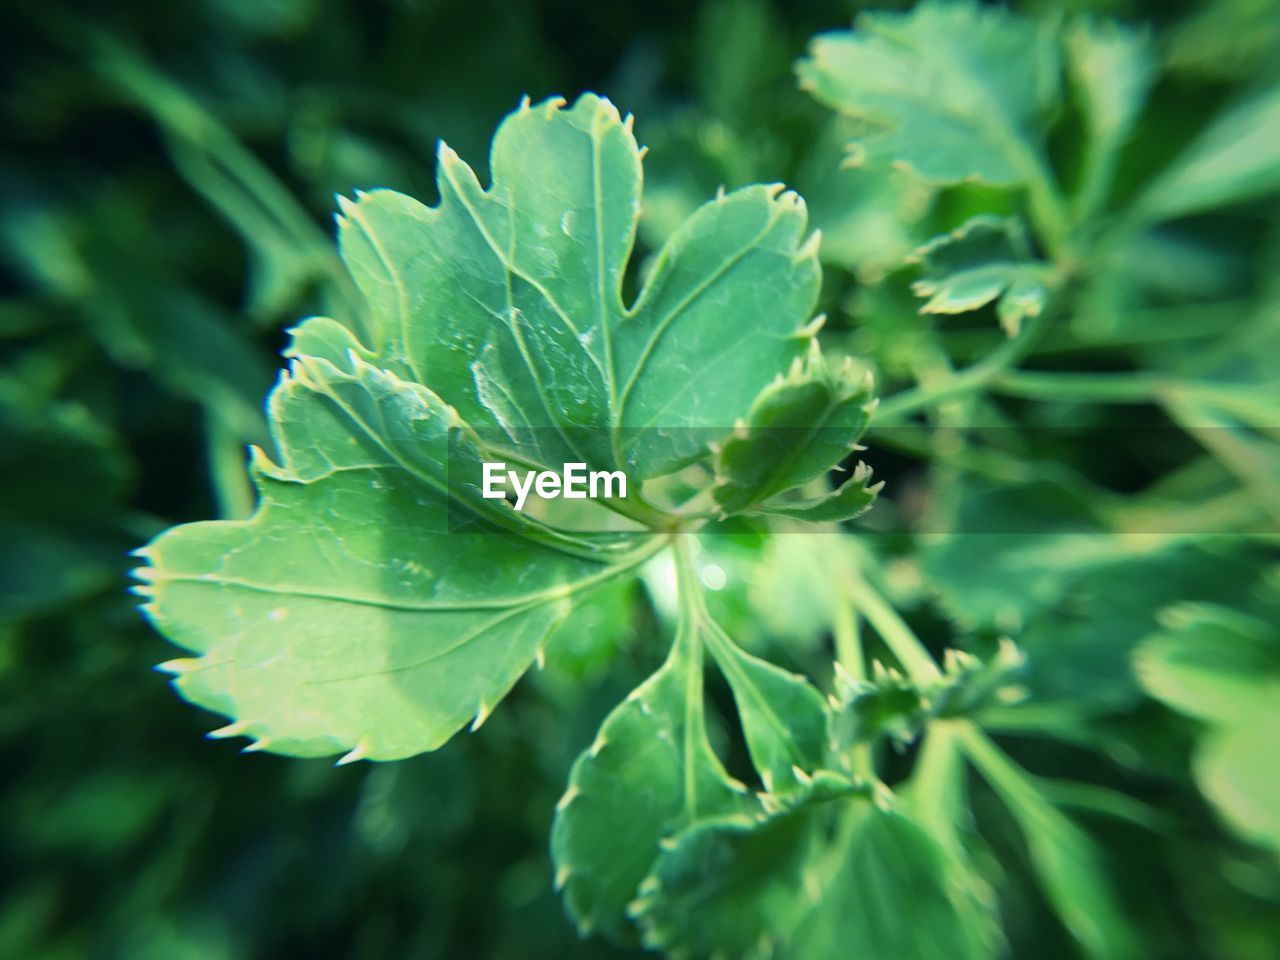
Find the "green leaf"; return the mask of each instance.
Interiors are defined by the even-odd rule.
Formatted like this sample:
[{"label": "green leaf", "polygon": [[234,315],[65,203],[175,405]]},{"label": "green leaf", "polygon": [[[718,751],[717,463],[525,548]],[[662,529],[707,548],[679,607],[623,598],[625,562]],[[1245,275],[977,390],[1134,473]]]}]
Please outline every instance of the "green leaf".
[{"label": "green leaf", "polygon": [[1274,87],[1258,93],[1228,109],[1200,135],[1147,189],[1136,203],[1136,215],[1149,220],[1162,220],[1186,216],[1218,207],[1248,201],[1280,191],[1280,151],[1275,148],[1275,131],[1280,125],[1280,90]]},{"label": "green leaf", "polygon": [[931,3],[921,4],[909,13],[864,13],[858,19],[855,30],[823,34],[812,41],[808,57],[797,66],[801,84],[823,103],[867,122],[869,133],[855,142],[853,159],[872,165],[893,163],[910,167],[923,179],[940,185],[972,181],[1004,186],[1018,185],[1033,177],[1046,122],[1059,96],[1059,50],[1050,21],[1040,23],[972,3]]},{"label": "green leaf", "polygon": [[630,129],[609,102],[586,94],[568,109],[556,101],[522,107],[503,122],[494,138],[491,161],[493,185],[485,190],[469,167],[444,145],[439,154],[440,205],[433,209],[392,191],[375,191],[343,204],[342,253],[380,322],[370,343],[380,363],[406,378],[427,383],[484,437],[522,443],[528,458],[553,467],[577,460],[620,467],[643,478],[659,475],[706,454],[709,443],[728,432],[764,386],[803,352],[815,328],[807,326],[818,290],[817,244],[806,240],[804,203],[780,186],[744,188],[701,207],[675,232],[657,256],[636,302],[624,305],[621,289],[635,234],[640,202],[640,153]]},{"label": "green leaf", "polygon": [[1145,33],[1108,21],[1083,20],[1072,26],[1063,37],[1071,79],[1079,94],[1093,150],[1104,156],[1114,153],[1125,145],[1146,101],[1158,67],[1150,39]]},{"label": "green leaf", "polygon": [[778,377],[755,399],[749,412],[715,454],[717,481],[712,493],[725,514],[742,512],[774,495],[802,485],[827,473],[857,447],[856,442],[865,430],[874,406],[870,388],[870,376],[848,357],[838,370],[833,370],[822,355],[816,341],[811,342],[808,356],[796,359],[787,373]]},{"label": "green leaf", "polygon": [[1032,780],[980,731],[973,727],[963,733],[961,742],[968,757],[999,796],[1023,834],[1037,878],[1048,901],[1065,926],[1092,958],[1127,957],[1133,954],[1133,934],[1119,907],[1100,855],[1087,835],[1053,806]]},{"label": "green leaf", "polygon": [[1205,795],[1239,834],[1254,842],[1267,845],[1273,850],[1280,850],[1280,794],[1273,768],[1259,759],[1273,754],[1280,728],[1276,721],[1277,703],[1273,695],[1266,713],[1261,713],[1250,723],[1217,729],[1204,739],[1195,764],[1196,779]]},{"label": "green leaf", "polygon": [[[900,811],[880,809],[870,803],[854,801],[847,805],[835,837],[826,842],[825,863],[820,864],[814,907],[797,928],[783,955],[796,958],[845,956],[902,960],[975,960],[991,956],[978,904],[947,889],[944,854],[931,836]],[[904,905],[909,905],[909,915],[903,915]]]},{"label": "green leaf", "polygon": [[1133,646],[1155,628],[1157,612],[1180,599],[1230,601],[1252,596],[1259,556],[1242,549],[1202,545],[1160,537],[1124,537],[1106,533],[1093,504],[1053,483],[1039,482],[996,487],[968,476],[950,484],[949,493],[956,508],[948,533],[931,535],[921,549],[920,560],[927,590],[935,595],[944,613],[963,630],[1011,634],[1029,657],[1024,681],[1036,699],[1067,699],[1114,707],[1134,706],[1142,697],[1128,665]]},{"label": "green leaf", "polygon": [[884,485],[883,481],[870,485],[871,469],[865,464],[860,462],[845,481],[835,490],[819,496],[795,500],[777,499],[768,501],[758,507],[755,512],[769,516],[784,517],[811,522],[840,522],[854,519],[867,511],[872,505]]},{"label": "green leaf", "polygon": [[[477,726],[526,669],[586,591],[631,572],[660,546],[656,540],[629,553],[625,537],[577,536],[481,495],[482,462],[502,457],[555,470],[578,461],[624,468],[634,484],[708,455],[771,380],[803,355],[818,326],[809,320],[819,283],[815,236],[805,239],[804,203],[778,186],[745,188],[696,210],[659,251],[634,304],[621,298],[640,205],[640,149],[613,105],[587,94],[574,105],[525,103],[502,124],[494,138],[489,189],[448,147],[440,147],[437,208],[384,189],[341,203],[340,251],[370,310],[358,319],[313,318],[294,330],[291,371],[272,394],[269,409],[279,462],[255,453],[254,472],[262,503],[250,521],[179,526],[143,550],[145,610],[161,633],[199,656],[170,663],[183,696],[233,718],[219,735],[251,735],[255,749],[309,755],[347,751],[347,759],[401,757],[437,747],[470,720]],[[642,503],[631,508],[658,523],[663,515]]]},{"label": "green leaf", "polygon": [[1025,654],[1008,638],[1001,638],[993,655],[984,660],[960,649],[950,648],[945,651],[943,676],[925,690],[928,708],[933,716],[944,718],[971,715],[993,705],[1014,702],[1025,697],[1026,692],[1018,683],[1026,664]]},{"label": "green leaf", "polygon": [[568,787],[557,808],[550,844],[559,889],[582,935],[596,931],[618,942],[633,942],[636,936],[626,910],[663,846],[686,827],[702,819],[742,811],[745,788],[728,777],[709,744],[702,723],[701,652],[678,639],[669,659],[605,719],[595,743],[574,763]]},{"label": "green leaf", "polygon": [[1029,661],[1025,681],[1035,699],[1060,699],[1114,708],[1135,707],[1141,700],[1141,691],[1129,666],[1134,646],[1156,628],[1159,611],[1178,600],[1226,602],[1247,602],[1254,590],[1260,557],[1246,550],[1226,549],[1220,544],[1165,544],[1163,549],[1151,551],[1154,538],[1138,537],[1130,546],[1133,552],[1123,561],[1081,566],[1077,574],[1068,565],[1062,577],[1064,590],[1052,607],[1035,614],[1018,635],[1019,645],[1027,652]]},{"label": "green leaf", "polygon": [[1172,707],[1210,725],[1197,750],[1194,772],[1201,789],[1233,828],[1246,838],[1280,850],[1280,788],[1271,765],[1261,759],[1271,755],[1280,732],[1280,640],[1272,624],[1221,606],[1185,604],[1168,609],[1161,618],[1164,630],[1146,640],[1134,653],[1134,669],[1148,693]]},{"label": "green leaf", "polygon": [[328,360],[332,363],[340,365],[346,363],[352,351],[367,361],[376,359],[376,355],[364,347],[349,328],[335,320],[325,317],[312,317],[289,330],[291,340],[282,355],[288,358],[311,356]]},{"label": "green leaf", "polygon": [[1162,39],[1164,66],[1183,83],[1189,77],[1202,82],[1219,83],[1239,81],[1257,75],[1260,65],[1269,63],[1280,40],[1280,4],[1275,0],[1205,0],[1177,21]]},{"label": "green leaf", "polygon": [[917,753],[917,762],[909,785],[904,788],[913,819],[937,845],[942,858],[941,873],[969,937],[984,947],[983,956],[1002,956],[1007,952],[997,907],[998,899],[988,874],[996,872],[979,868],[979,860],[990,862],[991,851],[976,831],[969,802],[967,772],[959,743],[965,725],[941,723],[930,726]]},{"label": "green leaf", "polygon": [[887,735],[900,744],[910,743],[923,731],[929,720],[961,717],[975,714],[992,705],[1020,699],[1026,694],[1017,683],[1025,662],[1023,653],[1007,637],[999,643],[994,654],[985,661],[969,653],[952,648],[945,650],[944,669],[928,683],[918,683],[875,660],[870,680],[854,680],[841,670],[837,670],[837,699],[839,706],[835,725],[839,747],[846,748]]},{"label": "green leaf", "polygon": [[347,749],[349,758],[392,759],[436,748],[469,721],[478,725],[535,659],[550,632],[567,616],[579,594],[624,572],[634,564],[546,529],[447,474],[478,456],[473,439],[451,410],[426,389],[351,356],[345,369],[319,358],[297,358],[270,400],[279,464],[255,450],[253,470],[263,501],[251,521],[190,524],[167,532],[141,552],[151,565],[139,571],[148,616],[170,639],[199,656],[166,664],[184,697],[235,719],[218,734],[251,736],[257,748],[298,755],[324,755]]},{"label": "green leaf", "polygon": [[1019,220],[980,215],[969,219],[954,231],[933,239],[908,256],[908,261],[921,264],[922,277],[912,285],[913,292],[928,299],[920,312],[951,314],[972,311],[993,302],[997,303],[997,315],[1002,327],[1009,336],[1017,335],[1023,319],[1038,315],[1043,310],[1048,294],[1050,264],[1030,258],[1024,228]]},{"label": "green leaf", "polygon": [[858,789],[851,782],[826,774],[776,813],[753,819],[744,816],[714,819],[689,827],[661,852],[631,909],[643,931],[644,945],[675,958],[721,956],[744,958],[776,956],[793,929],[804,920],[817,893],[818,869],[825,849],[823,829],[842,805],[836,802]]},{"label": "green leaf", "polygon": [[949,487],[955,510],[946,533],[931,537],[922,551],[922,571],[949,616],[969,629],[995,628],[1003,632],[1015,631],[1046,608],[1058,602],[1079,575],[1123,559],[1124,553],[1115,539],[1105,535],[1090,503],[1050,482],[1038,482],[1001,487],[970,476]]},{"label": "green leaf", "polygon": [[787,671],[743,651],[713,623],[708,625],[708,645],[732,690],[749,752],[766,792],[783,794],[806,788],[815,772],[829,764],[830,716],[823,695],[804,677]]},{"label": "green leaf", "polygon": [[745,576],[752,621],[765,629],[770,636],[781,638],[794,650],[817,646],[818,638],[829,631],[836,610],[846,603],[842,585],[847,574],[856,568],[858,557],[857,546],[850,538],[831,536],[825,532],[800,533],[786,530],[771,536],[765,541],[759,561]]},{"label": "green leaf", "polygon": [[1210,723],[1230,723],[1254,716],[1267,701],[1270,678],[1280,675],[1280,646],[1268,625],[1248,615],[1213,605],[1183,604],[1164,611],[1160,617],[1164,630],[1144,642],[1135,652],[1134,668],[1145,689],[1153,696],[1180,711]]},{"label": "green leaf", "polygon": [[849,141],[862,132],[859,121],[832,113],[815,141],[807,146],[801,170],[797,172],[797,188],[807,201],[814,224],[822,233],[820,256],[824,264],[850,270],[864,283],[875,284],[900,267],[904,256],[924,239],[920,232],[936,191],[905,170],[890,168],[851,168],[843,163]]},{"label": "green leaf", "polygon": [[878,661],[874,661],[872,680],[856,680],[837,670],[837,692],[840,705],[835,724],[838,745],[846,750],[859,743],[869,743],[884,734],[902,745],[915,739],[928,717],[919,688],[895,669],[885,667]]}]

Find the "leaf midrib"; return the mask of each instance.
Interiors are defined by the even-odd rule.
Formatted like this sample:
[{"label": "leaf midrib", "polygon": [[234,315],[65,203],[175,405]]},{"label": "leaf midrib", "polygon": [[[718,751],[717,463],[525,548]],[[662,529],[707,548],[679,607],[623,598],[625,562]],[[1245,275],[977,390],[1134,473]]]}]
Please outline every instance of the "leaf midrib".
[{"label": "leaf midrib", "polygon": [[365,597],[308,587],[263,583],[223,574],[165,574],[152,578],[156,587],[171,583],[196,583],[219,587],[233,587],[266,594],[312,599],[414,613],[468,612],[522,608],[567,598],[630,572],[646,560],[665,544],[665,539],[654,537],[631,556],[614,564],[601,564],[605,569],[580,579],[563,581],[555,587],[513,597],[447,601],[421,601],[395,600],[384,597]]}]

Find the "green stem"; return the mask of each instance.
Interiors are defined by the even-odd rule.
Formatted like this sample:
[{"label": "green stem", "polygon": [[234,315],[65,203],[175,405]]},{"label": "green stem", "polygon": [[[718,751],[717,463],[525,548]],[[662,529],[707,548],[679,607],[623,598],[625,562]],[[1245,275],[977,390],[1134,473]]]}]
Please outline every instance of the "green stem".
[{"label": "green stem", "polygon": [[1149,403],[1170,385],[1167,380],[1148,374],[1133,374],[1087,373],[1083,374],[1006,371],[991,381],[991,389],[1005,395],[1030,399],[1084,402],[1138,404]]},{"label": "green stem", "polygon": [[1073,205],[1075,223],[1086,224],[1093,220],[1103,209],[1114,180],[1118,150],[1114,138],[1095,134],[1086,138],[1081,185]]},{"label": "green stem", "polygon": [[1216,415],[1210,403],[1197,403],[1195,397],[1182,394],[1167,394],[1162,398],[1164,410],[1170,418],[1236,476],[1243,486],[1253,494],[1259,509],[1265,511],[1275,520],[1280,518],[1280,483],[1268,458],[1260,454],[1261,443],[1268,443],[1266,450],[1270,450],[1269,441],[1250,439],[1244,431],[1233,429],[1232,421]]},{"label": "green stem", "polygon": [[928,725],[911,778],[911,797],[918,821],[936,837],[953,857],[953,863],[964,858],[963,844],[957,830],[957,814],[963,807],[963,769],[959,738],[961,727],[954,721],[935,719]]},{"label": "green stem", "polygon": [[968,721],[958,723],[957,730],[959,742],[965,754],[987,782],[998,788],[1007,800],[1019,805],[1032,805],[1040,808],[1044,803],[1028,774],[1015,764],[982,729]]},{"label": "green stem", "polygon": [[1139,373],[1064,373],[1012,370],[999,374],[990,384],[991,390],[1005,395],[1031,399],[1094,403],[1133,404],[1195,402],[1229,412],[1249,422],[1256,422],[1265,427],[1272,426],[1270,413],[1275,404],[1260,403],[1258,388],[1248,385],[1179,380],[1160,375]]},{"label": "green stem", "polygon": [[925,685],[934,681],[942,674],[927,649],[907,624],[884,598],[861,576],[854,574],[847,579],[846,585],[850,598],[858,610],[874,628],[913,681],[920,685]]},{"label": "green stem", "polygon": [[1073,220],[1069,206],[1063,197],[1044,158],[1037,153],[1021,147],[1021,141],[1014,140],[1018,147],[1013,150],[1014,158],[1022,173],[1027,186],[1030,217],[1035,226],[1046,251],[1055,263],[1070,269],[1074,262],[1074,253],[1071,246]]},{"label": "green stem", "polygon": [[858,681],[866,681],[866,668],[863,649],[854,612],[848,603],[837,602],[832,613],[832,628],[837,661],[849,678]]},{"label": "green stem", "polygon": [[211,409],[205,408],[204,415],[207,466],[220,516],[226,519],[245,519],[252,514],[256,500],[246,467],[247,462],[244,444],[236,432],[229,428],[221,417]]},{"label": "green stem", "polygon": [[1025,325],[1018,335],[1005,341],[984,359],[971,366],[933,383],[906,390],[884,400],[877,409],[873,421],[877,427],[891,426],[920,410],[933,407],[952,399],[978,392],[1024,359],[1047,327],[1059,301],[1057,297],[1048,307]]},{"label": "green stem", "polygon": [[677,534],[671,539],[677,578],[677,593],[679,610],[676,638],[671,657],[682,657],[685,683],[685,714],[683,734],[684,782],[686,811],[691,820],[697,818],[697,764],[698,752],[706,741],[703,672],[702,625],[707,616],[701,585],[694,569],[689,534]]},{"label": "green stem", "polygon": [[[837,601],[832,612],[832,627],[837,663],[852,681],[866,682],[867,674],[863,646],[859,634],[856,616],[850,604]],[[850,757],[853,772],[870,781],[877,781],[871,744],[864,742],[853,744]]]},{"label": "green stem", "polygon": [[616,513],[652,529],[661,530],[671,529],[679,523],[678,519],[654,507],[644,500],[642,494],[638,494],[634,497],[598,500],[599,504]]}]

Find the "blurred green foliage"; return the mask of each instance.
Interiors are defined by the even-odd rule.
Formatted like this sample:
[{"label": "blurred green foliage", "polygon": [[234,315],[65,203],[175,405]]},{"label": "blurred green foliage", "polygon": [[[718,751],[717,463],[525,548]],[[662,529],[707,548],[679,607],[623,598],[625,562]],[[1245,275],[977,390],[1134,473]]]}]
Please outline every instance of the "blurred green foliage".
[{"label": "blurred green foliage", "polygon": [[[596,90],[637,115],[637,137],[650,146],[641,241],[650,250],[717,187],[783,180],[805,195],[823,239],[829,341],[870,362],[886,395],[986,355],[1004,340],[992,307],[955,317],[918,314],[905,254],[979,212],[1013,213],[1006,195],[975,185],[933,191],[899,170],[850,170],[839,163],[857,122],[836,117],[798,89],[791,67],[813,33],[848,26],[851,5],[821,0],[608,5],[566,0],[538,4],[201,0],[188,4],[13,4],[0,13],[0,352],[0,749],[6,776],[0,800],[0,956],[43,958],[611,956],[609,946],[578,939],[551,890],[546,832],[570,765],[609,708],[653,668],[664,648],[661,601],[618,589],[575,616],[543,670],[523,682],[482,729],[429,756],[378,766],[240,756],[231,744],[200,739],[212,723],[176,700],[150,666],[169,655],[124,593],[127,552],[172,523],[250,510],[242,448],[265,439],[261,408],[287,324],[312,313],[360,310],[328,236],[333,194],[386,185],[431,201],[436,138],[479,165],[492,127],[521,97]],[[830,662],[825,573],[874,553],[887,591],[934,650],[959,645],[985,656],[1009,632],[1027,653],[1032,706],[990,715],[1012,755],[1034,773],[1076,783],[1061,799],[1097,839],[1144,957],[1266,960],[1280,954],[1275,812],[1235,803],[1242,780],[1274,795],[1276,591],[1266,585],[1280,512],[1276,385],[1280,370],[1280,227],[1277,172],[1280,9],[1273,0],[1208,0],[1204,3],[1045,1],[1017,5],[1044,18],[1091,12],[1147,26],[1158,63],[1152,95],[1117,166],[1113,202],[1141,195],[1164,222],[1098,254],[1072,312],[1047,333],[1032,358],[1035,369],[1173,376],[1213,385],[1166,403],[1046,392],[1031,373],[969,409],[971,443],[954,443],[945,419],[871,433],[869,458],[888,488],[853,547],[836,538],[717,537],[705,547],[727,576],[708,603],[733,636],[815,676]],[[985,839],[960,831],[1000,896],[1011,956],[1073,957],[1078,951],[1036,889],[1016,832],[1026,817],[1069,846],[1042,810],[975,788],[972,802]],[[1049,144],[1058,167],[1082,178],[1081,105],[1068,103]],[[1169,529],[1198,535],[1158,552],[1117,534]],[[870,837],[864,856],[880,861],[887,838]],[[712,731],[737,757],[733,731]]]}]

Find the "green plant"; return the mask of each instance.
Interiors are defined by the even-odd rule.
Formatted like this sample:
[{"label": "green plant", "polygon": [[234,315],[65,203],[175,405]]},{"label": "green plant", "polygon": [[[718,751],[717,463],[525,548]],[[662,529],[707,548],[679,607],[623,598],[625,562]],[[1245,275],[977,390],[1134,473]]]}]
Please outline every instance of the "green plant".
[{"label": "green plant", "polygon": [[[641,207],[640,158],[629,123],[599,97],[522,106],[495,135],[489,189],[446,147],[438,154],[439,207],[380,190],[342,204],[341,251],[368,309],[297,326],[269,410],[275,450],[252,458],[261,503],[251,519],[178,526],[141,551],[144,608],[162,633],[197,656],[166,663],[182,695],[230,718],[213,736],[250,736],[250,749],[354,761],[398,759],[439,747],[468,723],[475,730],[528,669],[573,643],[584,611],[632,606],[637,577],[674,636],[664,660],[609,716],[573,768],[551,832],[557,884],[579,929],[684,955],[993,956],[1005,948],[999,896],[1017,899],[987,843],[1019,851],[1065,931],[1088,956],[1132,956],[1142,951],[1102,850],[1066,810],[1081,809],[1150,827],[1160,814],[1107,786],[1035,775],[994,738],[1015,733],[1109,749],[1098,715],[1124,715],[1140,696],[1127,659],[1158,609],[1190,600],[1254,602],[1276,517],[1273,300],[1265,298],[1206,351],[1201,330],[1151,348],[1148,331],[1166,321],[1169,279],[1133,269],[1156,248],[1196,262],[1196,238],[1167,224],[1275,191],[1280,163],[1256,138],[1276,123],[1276,89],[1261,88],[1225,109],[1142,185],[1117,181],[1158,67],[1144,35],[1110,24],[1037,20],[963,4],[923,4],[910,14],[867,15],[855,31],[819,37],[800,67],[801,84],[845,116],[856,159],[895,190],[924,191],[927,209],[894,233],[934,232],[896,267],[864,276],[851,312],[881,340],[867,351],[836,330],[838,363],[818,351],[821,246],[795,193],[758,185],[722,194],[681,222],[646,264],[629,262]],[[1187,613],[1137,650],[1141,682],[1163,699],[1213,725],[1198,771],[1207,793],[1250,838],[1275,845],[1268,784],[1240,775],[1240,752],[1275,709],[1267,683],[1225,710],[1217,692],[1186,691],[1177,668],[1203,654],[1205,631],[1247,638],[1247,669],[1274,662],[1274,635],[1220,611]],[[1053,459],[1053,407],[1087,422],[1096,403],[1153,405],[1206,448],[1142,496],[1118,497]],[[834,489],[825,482],[870,427],[869,441],[930,459],[937,484],[916,552],[827,525],[859,517],[878,491],[860,464]],[[480,496],[480,464],[492,459],[547,469],[578,460],[644,481],[628,498],[525,514]],[[754,620],[831,636],[833,645],[758,643],[716,611],[716,594],[742,545],[756,577],[817,557],[800,611],[771,612],[779,597],[748,596]],[[1055,334],[1136,368],[1102,373],[1023,368],[1052,353]],[[957,369],[949,332],[930,318],[981,312],[978,359]],[[918,615],[927,595],[949,624],[946,642],[926,644],[899,609]],[[1051,138],[1075,123],[1079,151],[1056,157]],[[881,384],[914,381],[872,402],[871,368]],[[900,923],[885,906],[910,902],[913,921]],[[1020,841],[989,812],[995,798]]]}]

